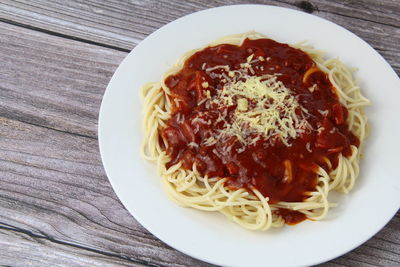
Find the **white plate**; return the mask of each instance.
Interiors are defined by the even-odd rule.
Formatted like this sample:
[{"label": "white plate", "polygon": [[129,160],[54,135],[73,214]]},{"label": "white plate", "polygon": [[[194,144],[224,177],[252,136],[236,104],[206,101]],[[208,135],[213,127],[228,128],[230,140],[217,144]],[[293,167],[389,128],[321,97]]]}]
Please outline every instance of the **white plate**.
[{"label": "white plate", "polygon": [[[333,23],[309,14],[283,8],[259,5],[237,5],[210,9],[186,16],[164,26],[146,38],[123,61],[109,83],[101,105],[99,124],[99,136],[100,150],[105,170],[116,193],[129,212],[148,230],[167,244],[191,256],[211,263],[228,266],[284,266],[317,264],[339,256],[357,247],[375,234],[387,223],[400,207],[399,143],[400,131],[398,116],[400,112],[400,80],[387,62],[369,45],[352,33]],[[264,232],[253,232],[242,229],[220,214],[203,212],[177,206],[168,198],[156,173],[156,166],[142,159],[139,153],[139,146],[143,136],[139,88],[146,82],[160,80],[164,72],[186,51],[203,46],[217,38],[225,35],[255,30],[281,42],[292,43],[308,39],[316,48],[327,51],[330,57],[340,57],[348,66],[360,68],[357,77],[361,81],[362,91],[374,104],[366,110],[373,130],[365,146],[365,157],[361,163],[361,174],[351,194],[338,197],[339,207],[331,209],[326,219],[318,222],[307,221],[292,227],[288,226],[281,229]]]}]

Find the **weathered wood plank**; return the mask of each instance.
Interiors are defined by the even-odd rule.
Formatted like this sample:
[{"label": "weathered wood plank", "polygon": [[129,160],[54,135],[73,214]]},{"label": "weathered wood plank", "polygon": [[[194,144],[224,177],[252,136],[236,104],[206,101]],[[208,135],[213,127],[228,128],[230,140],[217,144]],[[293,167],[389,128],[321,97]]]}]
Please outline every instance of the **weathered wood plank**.
[{"label": "weathered wood plank", "polygon": [[[0,192],[0,225],[9,226],[29,232],[35,235],[64,243],[104,252],[109,254],[127,259],[127,263],[131,262],[142,262],[147,264],[180,265],[187,266],[198,262],[168,247],[149,233],[140,225],[134,219],[124,208],[115,195],[103,171],[99,156],[96,139],[68,134],[3,118],[0,119]],[[0,247],[7,248],[5,243],[0,237]],[[0,260],[2,254],[0,249]]]},{"label": "weathered wood plank", "polygon": [[0,115],[6,117],[60,130],[92,137],[97,136],[97,127],[98,111],[105,88],[115,69],[124,57],[126,53],[56,37],[3,23],[0,23],[1,50],[0,93]]},{"label": "weathered wood plank", "polygon": [[[114,257],[110,255],[98,253],[92,251],[57,243],[44,238],[33,237],[25,233],[0,228],[0,237],[2,248],[0,255],[0,262],[2,266],[26,266],[94,266],[128,266],[148,266],[139,262],[130,262],[119,257]],[[18,257],[18,262],[16,262],[16,257]],[[3,249],[4,245],[7,249]]]},{"label": "weathered wood plank", "polygon": [[[239,0],[223,1],[138,1],[95,1],[77,0],[65,2],[49,1],[32,1],[24,0],[14,1],[6,0],[0,7],[0,17],[6,19],[40,28],[126,49],[132,49],[137,43],[159,27],[177,18],[203,9],[230,4],[239,4],[244,2]],[[400,36],[399,32],[400,22],[400,2],[388,0],[382,1],[373,1],[369,0],[357,1],[331,1],[327,0],[313,1],[284,0],[274,1],[267,0],[265,1],[247,1],[247,3],[258,3],[275,5],[309,11],[316,15],[326,18],[352,31],[368,42],[385,57],[398,73],[400,73]]]},{"label": "weathered wood plank", "polygon": [[[117,199],[102,171],[98,156],[96,140],[89,138],[67,134],[2,118],[0,125],[0,178],[0,225],[9,226],[29,232],[38,237],[46,238],[77,247],[81,247],[105,253],[111,257],[122,257],[121,262],[125,258],[127,263],[161,264],[165,266],[192,266],[200,263],[168,247],[146,231],[130,216]],[[392,266],[400,261],[400,214],[398,214],[378,235],[356,250],[330,263],[347,264],[361,266],[366,258],[373,265]],[[5,253],[0,250],[0,262],[11,257],[14,247],[9,248],[7,243],[0,237],[0,246],[7,248]],[[86,255],[87,250],[65,250],[59,245],[54,253],[61,249],[63,254],[72,253],[67,257]],[[39,258],[43,255],[41,250],[23,250],[25,255]],[[55,258],[45,256],[48,264],[62,264]],[[42,246],[50,246],[47,251],[53,251],[53,245],[47,242]]]},{"label": "weathered wood plank", "polygon": [[[65,265],[69,258],[82,257],[84,262],[102,263],[101,253],[105,253],[103,264],[183,266],[206,265],[170,248],[151,235],[136,222],[123,207],[113,192],[104,174],[97,149],[96,132],[97,115],[102,94],[114,70],[126,53],[69,40],[4,24],[0,24],[0,177],[0,225],[32,233],[26,236],[16,231],[0,229],[0,264],[22,265],[30,259],[37,265]],[[88,38],[101,44],[110,44],[125,48],[119,44],[126,42],[130,48],[150,32],[170,20],[193,11],[226,3],[222,1],[204,2],[181,2],[131,1],[131,3],[116,1],[98,3],[94,1],[69,1],[55,7],[55,2],[31,1],[32,5],[36,5],[35,10],[26,9],[26,1],[1,2],[0,17],[4,17],[4,5],[21,5],[14,13],[7,13],[9,18],[66,34]],[[374,46],[381,51],[399,73],[398,17],[394,16],[399,6],[398,2],[350,1],[340,4],[322,1],[314,6],[318,7],[317,15],[326,16],[347,28],[351,27],[366,34],[365,40],[375,42]],[[377,236],[359,248],[325,265],[364,266],[397,266],[400,260],[400,212]],[[301,1],[283,1],[279,5],[288,6]],[[124,40],[133,32],[137,39]],[[354,10],[365,6],[365,10]],[[361,29],[372,26],[370,30]],[[42,240],[39,246],[37,240]]]},{"label": "weathered wood plank", "polygon": [[[0,33],[2,43],[0,53],[5,60],[1,60],[0,87],[0,222],[4,225],[8,225],[60,241],[123,256],[130,259],[151,264],[177,265],[190,265],[198,262],[166,246],[141,227],[123,207],[115,195],[104,173],[99,154],[96,133],[97,116],[101,98],[110,77],[115,68],[125,53],[60,38],[13,26],[0,24]],[[6,246],[0,240],[0,247]]]}]

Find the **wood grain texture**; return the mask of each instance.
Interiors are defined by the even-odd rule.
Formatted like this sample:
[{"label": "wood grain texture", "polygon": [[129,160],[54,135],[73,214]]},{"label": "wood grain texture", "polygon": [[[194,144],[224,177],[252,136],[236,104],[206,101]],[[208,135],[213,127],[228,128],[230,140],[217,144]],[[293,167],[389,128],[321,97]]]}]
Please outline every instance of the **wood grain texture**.
[{"label": "wood grain texture", "polygon": [[[2,38],[2,55],[6,60],[2,61],[0,81],[8,81],[1,85],[0,98],[0,225],[28,232],[34,235],[77,247],[82,247],[124,259],[126,264],[137,263],[149,265],[188,266],[198,262],[170,248],[143,229],[123,207],[115,195],[104,173],[99,154],[96,133],[97,116],[101,98],[110,77],[120,61],[124,53],[48,35],[17,27],[1,24],[0,31]],[[9,245],[0,240],[0,265],[2,262],[2,250]],[[24,253],[38,257],[33,249]],[[72,56],[68,62],[63,54]],[[49,263],[58,258],[49,257]],[[15,60],[7,60],[8,56]]]},{"label": "wood grain texture", "polygon": [[[23,233],[17,231],[13,231],[9,229],[0,229],[0,235],[1,245],[8,248],[2,250],[0,259],[2,266],[14,266],[18,263],[18,266],[49,266],[49,262],[53,266],[91,266],[95,267],[106,266],[119,266],[123,265],[128,266],[148,266],[144,263],[128,262],[118,257],[114,257],[111,255],[102,255],[92,251],[80,249],[70,246],[53,242],[45,238],[36,237]],[[18,262],[16,262],[16,257],[18,254]]]},{"label": "wood grain texture", "polygon": [[6,117],[59,130],[93,137],[97,135],[97,118],[98,110],[104,90],[115,69],[126,54],[122,52],[70,41],[33,31],[29,31],[19,27],[13,27],[3,22],[0,26],[1,36],[1,51],[2,57],[0,101],[0,114]]},{"label": "wood grain texture", "polygon": [[221,0],[211,1],[170,1],[166,0],[158,1],[124,1],[114,0],[110,1],[78,0],[63,2],[54,1],[22,0],[15,1],[3,0],[4,4],[0,4],[0,17],[28,25],[96,42],[103,44],[130,50],[149,34],[170,21],[185,15],[208,8],[231,4],[243,4],[250,3],[274,5],[309,11],[316,15],[330,20],[344,27],[358,35],[378,50],[399,74],[400,70],[400,56],[398,52],[400,48],[400,6],[399,1],[394,0],[374,1],[370,0],[354,1],[333,1],[327,0],[306,2],[312,4],[308,5],[301,4],[307,1],[291,0],[267,1],[243,1],[237,0],[225,1]]},{"label": "wood grain texture", "polygon": [[[97,118],[102,95],[113,72],[130,49],[151,32],[164,24],[181,16],[198,10],[230,3],[245,3],[241,1],[83,1],[4,1],[0,2],[0,18],[7,22],[0,25],[0,264],[10,265],[57,266],[75,265],[80,266],[209,266],[172,249],[147,232],[124,208],[112,190],[103,170],[97,146]],[[327,18],[351,30],[366,40],[384,56],[399,74],[400,66],[399,1],[312,1],[312,6],[296,1],[254,1],[310,11],[319,16]],[[353,251],[322,266],[400,266],[400,212],[390,223],[372,239]]]}]

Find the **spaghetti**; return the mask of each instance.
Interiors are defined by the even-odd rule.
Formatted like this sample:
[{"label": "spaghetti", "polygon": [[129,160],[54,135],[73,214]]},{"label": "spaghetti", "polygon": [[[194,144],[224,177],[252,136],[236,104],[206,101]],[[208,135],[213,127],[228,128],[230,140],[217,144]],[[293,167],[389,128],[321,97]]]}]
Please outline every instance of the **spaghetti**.
[{"label": "spaghetti", "polygon": [[335,204],[328,201],[328,195],[331,190],[347,193],[352,189],[359,172],[359,163],[361,144],[366,135],[367,120],[362,108],[370,103],[363,95],[351,72],[339,59],[324,60],[321,52],[303,43],[291,46],[273,41],[256,32],[249,33],[227,36],[213,42],[208,47],[191,51],[182,56],[174,66],[166,72],[161,82],[147,84],[143,86],[145,138],[142,145],[143,158],[157,162],[158,170],[169,196],[180,205],[207,211],[219,211],[238,224],[248,229],[261,230],[297,223],[305,219],[321,220]]}]

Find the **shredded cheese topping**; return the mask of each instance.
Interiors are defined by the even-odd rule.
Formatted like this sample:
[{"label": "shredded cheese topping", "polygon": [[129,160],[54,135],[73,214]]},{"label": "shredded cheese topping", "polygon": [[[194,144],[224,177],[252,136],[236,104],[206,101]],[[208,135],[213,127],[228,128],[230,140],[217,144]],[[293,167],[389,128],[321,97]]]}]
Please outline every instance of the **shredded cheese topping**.
[{"label": "shredded cheese topping", "polygon": [[[291,146],[290,140],[295,139],[301,134],[313,129],[306,119],[309,113],[304,108],[300,106],[293,93],[282,82],[278,80],[279,72],[272,75],[268,74],[261,76],[254,76],[254,70],[250,64],[262,60],[258,58],[254,60],[252,55],[247,58],[247,62],[242,63],[240,70],[231,70],[229,66],[224,66],[218,65],[205,70],[213,77],[219,77],[224,84],[222,89],[216,91],[212,97],[209,91],[206,92],[207,102],[207,106],[212,105],[213,109],[223,111],[218,114],[218,119],[212,123],[215,124],[222,123],[222,129],[220,126],[215,129],[216,138],[210,137],[203,141],[204,146],[215,144],[216,140],[226,141],[235,136],[244,146],[254,144],[262,138],[266,140],[270,139],[271,146],[279,139],[285,146]],[[235,107],[233,112],[226,112],[229,107]],[[219,69],[221,73],[210,72]]]}]

